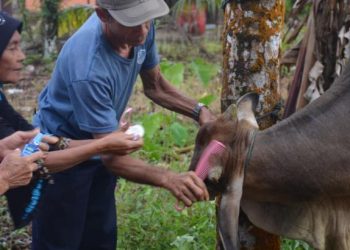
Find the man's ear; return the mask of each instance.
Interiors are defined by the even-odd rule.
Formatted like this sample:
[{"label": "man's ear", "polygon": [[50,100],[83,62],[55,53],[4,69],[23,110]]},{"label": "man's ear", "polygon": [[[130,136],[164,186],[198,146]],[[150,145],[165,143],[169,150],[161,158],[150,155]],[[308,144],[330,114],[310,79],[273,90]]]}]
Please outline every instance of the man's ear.
[{"label": "man's ear", "polygon": [[95,10],[97,15],[101,21],[101,22],[106,23],[110,22],[111,18],[112,18],[106,9],[104,9],[100,7],[96,7]]}]

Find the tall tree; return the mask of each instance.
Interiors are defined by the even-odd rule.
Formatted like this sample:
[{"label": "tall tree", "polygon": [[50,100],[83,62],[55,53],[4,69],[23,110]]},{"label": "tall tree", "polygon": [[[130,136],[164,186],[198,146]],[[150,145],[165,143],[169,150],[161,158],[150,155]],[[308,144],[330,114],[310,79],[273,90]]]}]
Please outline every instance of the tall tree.
[{"label": "tall tree", "polygon": [[[251,91],[256,92],[260,94],[260,106],[258,112],[261,118],[259,121],[260,128],[264,129],[274,124],[279,111],[280,103],[279,69],[280,61],[280,46],[282,31],[284,20],[285,6],[283,0],[266,0],[256,1],[247,0],[243,1],[226,1],[224,4],[224,14],[223,51],[224,55],[223,68],[222,111],[244,94]],[[242,248],[247,249],[261,249],[280,250],[279,236],[275,236],[258,229],[251,225],[246,226],[248,222],[246,217],[241,212],[240,219],[240,237]],[[219,243],[217,249],[221,248]]]}]

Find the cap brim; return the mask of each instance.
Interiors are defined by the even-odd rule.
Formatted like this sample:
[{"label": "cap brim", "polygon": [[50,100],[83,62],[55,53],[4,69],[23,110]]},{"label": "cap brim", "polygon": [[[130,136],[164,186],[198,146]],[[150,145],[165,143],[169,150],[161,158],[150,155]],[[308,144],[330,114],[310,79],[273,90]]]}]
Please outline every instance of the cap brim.
[{"label": "cap brim", "polygon": [[137,26],[155,18],[165,15],[169,13],[169,9],[166,3],[162,0],[148,0],[150,1],[145,1],[141,3],[134,7],[128,9],[122,10],[108,10],[112,17],[121,24],[128,27]]}]

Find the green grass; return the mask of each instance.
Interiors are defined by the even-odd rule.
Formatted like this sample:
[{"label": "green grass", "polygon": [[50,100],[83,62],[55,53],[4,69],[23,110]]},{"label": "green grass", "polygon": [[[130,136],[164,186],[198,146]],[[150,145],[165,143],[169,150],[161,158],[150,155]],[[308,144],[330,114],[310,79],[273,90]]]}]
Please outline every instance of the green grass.
[{"label": "green grass", "polygon": [[181,212],[177,212],[174,207],[175,201],[171,194],[164,190],[156,188],[129,183],[124,180],[120,180],[118,184],[117,198],[118,214],[118,249],[157,249],[161,250],[166,249],[214,249],[215,241],[215,206],[213,202],[197,203],[192,207]]}]

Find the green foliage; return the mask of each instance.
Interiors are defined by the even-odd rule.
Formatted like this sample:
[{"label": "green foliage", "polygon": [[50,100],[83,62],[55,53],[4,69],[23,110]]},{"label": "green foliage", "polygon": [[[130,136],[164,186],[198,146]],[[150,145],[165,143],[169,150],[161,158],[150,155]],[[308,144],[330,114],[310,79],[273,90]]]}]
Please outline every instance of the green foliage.
[{"label": "green foliage", "polygon": [[213,77],[217,75],[219,70],[219,66],[217,65],[206,62],[202,59],[201,58],[197,58],[193,60],[191,64],[191,68],[194,72],[195,74],[201,82],[205,87],[208,87],[209,82],[211,81]]},{"label": "green foliage", "polygon": [[173,84],[177,86],[178,86],[183,82],[184,78],[184,65],[181,63],[175,63],[165,60],[164,60],[160,63],[160,67],[161,71],[165,78]]},{"label": "green foliage", "polygon": [[198,100],[200,102],[206,105],[207,106],[208,106],[218,98],[214,95],[212,94],[208,94],[206,95],[205,95]]},{"label": "green foliage", "polygon": [[71,8],[65,9],[60,13],[58,20],[58,37],[66,37],[72,35],[88,18],[92,13],[95,10],[89,6],[76,6]]},{"label": "green foliage", "polygon": [[41,72],[37,71],[36,73],[40,73],[43,74],[43,73],[47,74],[52,72],[57,58],[57,54],[52,54],[44,58],[42,54],[34,53],[29,53],[26,57],[25,61],[24,62],[25,65],[40,65],[42,66],[37,68],[39,68]]},{"label": "green foliage", "polygon": [[[193,73],[204,86],[207,87],[212,79],[218,74],[219,70],[219,65],[213,64],[206,62],[201,58],[196,58],[191,62],[190,67]],[[169,80],[173,85],[179,86],[184,80],[184,76],[185,68],[183,63],[177,63],[171,62],[167,60],[163,60],[160,64],[160,68],[162,73],[168,81]],[[208,101],[212,101],[214,97],[207,97]]]},{"label": "green foliage", "polygon": [[189,124],[185,126],[177,122],[177,116],[173,114],[168,115],[160,113],[155,113],[151,114],[147,114],[142,116],[138,119],[145,129],[144,144],[143,150],[140,151],[141,156],[147,158],[149,161],[158,162],[161,160],[166,161],[179,160],[179,156],[176,152],[177,148],[175,147],[183,147],[191,145],[194,141],[194,139],[196,128],[194,124]]},{"label": "green foliage", "polygon": [[220,54],[222,51],[222,45],[216,41],[206,41],[205,45],[203,49],[205,49],[206,53],[214,55]]},{"label": "green foliage", "polygon": [[186,144],[188,140],[188,135],[187,128],[181,125],[180,123],[176,122],[172,124],[169,129],[170,129],[170,134],[173,141],[176,146],[184,147]]},{"label": "green foliage", "polygon": [[43,21],[43,23],[42,21],[43,27],[42,31],[44,32],[44,37],[50,39],[56,36],[57,34],[58,17],[59,13],[59,6],[61,1],[59,0],[43,0],[41,4],[41,13]]},{"label": "green foliage", "polygon": [[23,30],[27,29],[28,23],[27,17],[29,13],[29,12],[26,8],[26,1],[24,0],[18,0],[18,4],[19,10],[21,14],[22,18],[21,17],[22,25],[22,30]]},{"label": "green foliage", "polygon": [[285,13],[287,17],[291,11],[294,4],[295,0],[286,0],[285,3]]},{"label": "green foliage", "polygon": [[282,243],[282,250],[314,250],[308,244],[302,241],[286,239],[283,239]]}]

